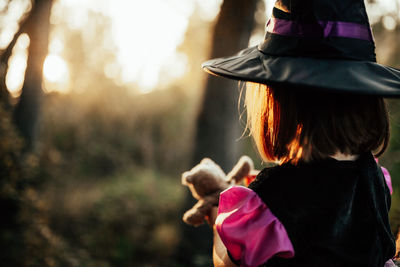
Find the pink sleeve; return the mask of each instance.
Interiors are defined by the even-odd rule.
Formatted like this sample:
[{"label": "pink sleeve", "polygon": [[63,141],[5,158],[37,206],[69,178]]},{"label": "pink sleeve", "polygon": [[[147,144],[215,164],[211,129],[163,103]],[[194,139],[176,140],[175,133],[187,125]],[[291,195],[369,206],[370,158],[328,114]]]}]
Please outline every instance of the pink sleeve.
[{"label": "pink sleeve", "polygon": [[385,178],[386,183],[390,191],[390,195],[391,194],[393,193],[392,184],[391,177],[387,169],[383,167],[381,167],[383,173]]},{"label": "pink sleeve", "polygon": [[[383,172],[386,183],[390,191],[391,196],[393,192],[391,177],[388,170],[386,168],[382,167],[381,166],[382,172]],[[378,158],[375,158],[375,160],[378,164]]]},{"label": "pink sleeve", "polygon": [[239,186],[234,186],[221,193],[218,214],[216,221],[216,229],[232,258],[241,262],[241,266],[251,267],[252,266],[258,266],[264,263],[269,259],[276,255],[280,257],[289,258],[294,257],[294,250],[290,240],[284,227],[254,191],[245,187]]},{"label": "pink sleeve", "polygon": [[394,264],[393,260],[389,259],[391,260],[389,260],[385,263],[384,267],[398,267]]}]

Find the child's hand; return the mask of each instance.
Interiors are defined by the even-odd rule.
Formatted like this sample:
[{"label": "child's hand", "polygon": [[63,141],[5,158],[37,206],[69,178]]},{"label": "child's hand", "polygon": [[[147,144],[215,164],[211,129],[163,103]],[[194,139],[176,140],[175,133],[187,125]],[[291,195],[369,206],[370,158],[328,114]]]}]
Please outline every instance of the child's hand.
[{"label": "child's hand", "polygon": [[211,212],[210,210],[209,216],[208,214],[205,218],[208,224],[212,229],[215,223],[216,218],[218,214],[218,207],[212,207]]},{"label": "child's hand", "polygon": [[247,188],[251,182],[253,182],[256,177],[258,173],[258,170],[257,173],[253,173],[249,175],[244,178],[244,184]]}]

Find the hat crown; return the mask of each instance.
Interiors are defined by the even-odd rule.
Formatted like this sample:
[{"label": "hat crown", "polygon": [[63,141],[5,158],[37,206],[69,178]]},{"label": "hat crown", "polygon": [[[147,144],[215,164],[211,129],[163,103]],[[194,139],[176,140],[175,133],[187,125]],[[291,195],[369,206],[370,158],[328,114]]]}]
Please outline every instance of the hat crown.
[{"label": "hat crown", "polygon": [[358,23],[360,24],[369,25],[368,17],[366,11],[365,5],[363,0],[277,0],[275,4],[275,8],[289,14],[291,20],[306,22],[329,21],[338,21]]},{"label": "hat crown", "polygon": [[363,0],[277,0],[273,12],[272,17],[267,24],[264,42],[259,45],[259,50],[266,54],[276,56],[284,56],[326,58],[346,59],[368,61],[376,61],[374,42],[364,2]]}]

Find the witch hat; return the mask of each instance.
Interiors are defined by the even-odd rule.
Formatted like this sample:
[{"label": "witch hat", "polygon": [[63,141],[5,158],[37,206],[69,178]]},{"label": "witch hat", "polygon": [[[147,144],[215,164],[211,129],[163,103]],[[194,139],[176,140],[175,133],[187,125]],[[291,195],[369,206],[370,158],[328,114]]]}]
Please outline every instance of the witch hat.
[{"label": "witch hat", "polygon": [[289,86],[300,90],[304,88],[327,91],[375,95],[389,97],[400,97],[400,69],[384,66],[376,63],[375,48],[374,40],[363,0],[278,0],[275,4],[271,19],[267,22],[265,39],[260,45],[241,50],[237,55],[229,57],[213,59],[203,63],[202,67],[209,73],[237,80],[261,83],[273,86],[278,85]]}]

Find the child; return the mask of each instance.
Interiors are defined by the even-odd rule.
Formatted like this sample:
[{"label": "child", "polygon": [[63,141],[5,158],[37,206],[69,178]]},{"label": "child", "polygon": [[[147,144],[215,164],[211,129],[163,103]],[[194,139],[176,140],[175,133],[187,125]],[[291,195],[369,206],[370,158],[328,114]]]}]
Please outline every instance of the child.
[{"label": "child", "polygon": [[280,163],[274,167],[264,169],[248,187],[232,187],[221,193],[219,207],[212,211],[210,222],[214,227],[214,244],[213,257],[215,266],[325,266],[377,267],[394,266],[391,259],[395,252],[395,241],[389,225],[390,192],[381,169],[376,163],[373,154],[377,157],[385,151],[389,140],[389,127],[388,116],[383,98],[400,96],[400,70],[380,65],[375,62],[374,44],[363,0],[277,0],[272,17],[267,24],[265,40],[259,46],[246,49],[232,57],[215,59],[204,63],[203,67],[210,73],[247,82],[245,100],[248,116],[248,126],[263,160]]}]

